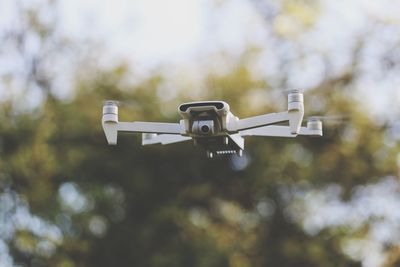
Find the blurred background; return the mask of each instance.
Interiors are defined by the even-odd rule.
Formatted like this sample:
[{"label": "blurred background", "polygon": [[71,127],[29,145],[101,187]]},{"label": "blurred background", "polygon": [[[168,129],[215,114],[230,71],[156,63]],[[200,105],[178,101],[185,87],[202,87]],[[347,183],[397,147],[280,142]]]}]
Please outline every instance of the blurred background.
[{"label": "blurred background", "polygon": [[[135,0],[0,0],[0,266],[53,266],[62,267],[95,266],[220,266],[239,267],[262,266],[400,266],[400,2],[395,0],[370,1],[286,0]],[[181,102],[216,99],[227,101],[233,113],[240,117],[285,110],[288,102],[282,90],[304,88],[306,115],[343,115],[345,120],[326,121],[323,138],[247,138],[245,155],[208,160],[203,150],[188,143],[141,148],[141,135],[120,135],[118,147],[108,146],[101,128],[102,102],[105,98],[123,101],[119,116],[123,121],[142,120],[173,122],[178,120],[177,107]]]}]

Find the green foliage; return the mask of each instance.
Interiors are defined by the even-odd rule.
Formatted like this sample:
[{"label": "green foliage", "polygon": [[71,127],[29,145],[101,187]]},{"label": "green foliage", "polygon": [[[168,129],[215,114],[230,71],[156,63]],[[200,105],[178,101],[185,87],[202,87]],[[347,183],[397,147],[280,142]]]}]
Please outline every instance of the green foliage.
[{"label": "green foliage", "polygon": [[[240,170],[233,168],[233,159],[227,158],[208,160],[200,149],[188,143],[167,146],[141,147],[139,135],[120,135],[118,147],[108,146],[101,128],[101,104],[104,99],[121,99],[132,104],[121,108],[122,119],[167,120],[178,118],[163,118],[158,107],[164,104],[154,90],[163,80],[159,77],[152,78],[133,88],[112,87],[124,72],[103,73],[102,79],[81,82],[75,98],[67,102],[49,97],[40,109],[33,114],[13,114],[4,103],[0,127],[2,143],[1,161],[3,182],[7,180],[10,188],[27,199],[32,212],[61,229],[63,239],[52,253],[36,253],[41,239],[28,232],[17,232],[10,243],[16,261],[30,266],[33,262],[38,266],[302,266],[360,266],[343,253],[340,241],[350,232],[324,231],[312,236],[303,231],[301,224],[287,215],[287,190],[293,186],[319,188],[331,183],[339,184],[343,189],[343,199],[349,197],[356,186],[368,183],[396,172],[395,149],[382,142],[386,129],[375,124],[361,113],[358,105],[338,89],[333,94],[330,88],[321,88],[308,92],[311,99],[325,101],[323,109],[333,113],[347,113],[350,119],[344,124],[327,126],[324,138],[314,139],[304,138],[288,139],[249,138],[247,144],[248,167]],[[233,112],[239,115],[250,115],[241,99],[250,99],[262,84],[252,79],[244,67],[240,67],[223,77],[209,77],[213,85],[208,93],[210,98],[216,97],[230,101]],[[272,105],[251,108],[253,113],[276,110]],[[75,196],[69,202],[64,193]],[[266,97],[273,95],[273,91],[267,92]],[[283,95],[279,101],[286,101]]]}]

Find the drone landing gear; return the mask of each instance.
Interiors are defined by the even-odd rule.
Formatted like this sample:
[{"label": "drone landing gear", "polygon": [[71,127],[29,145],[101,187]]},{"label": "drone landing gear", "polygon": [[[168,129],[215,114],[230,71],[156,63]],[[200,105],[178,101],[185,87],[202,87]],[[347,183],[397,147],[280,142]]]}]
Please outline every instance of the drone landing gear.
[{"label": "drone landing gear", "polygon": [[240,141],[244,139],[233,135],[229,136],[227,135],[225,136],[219,136],[211,137],[203,138],[205,137],[199,138],[194,138],[197,144],[201,145],[205,148],[207,156],[209,159],[223,155],[235,155],[241,157],[243,152],[243,145]]},{"label": "drone landing gear", "polygon": [[223,141],[224,145],[228,145],[229,143],[229,139],[226,135],[224,138],[223,136]]}]

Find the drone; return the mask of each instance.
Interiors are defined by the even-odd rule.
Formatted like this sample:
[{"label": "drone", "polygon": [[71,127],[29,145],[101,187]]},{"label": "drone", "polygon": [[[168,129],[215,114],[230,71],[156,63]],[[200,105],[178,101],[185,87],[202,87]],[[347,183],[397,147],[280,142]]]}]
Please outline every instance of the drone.
[{"label": "drone", "polygon": [[304,98],[303,93],[299,90],[293,90],[288,92],[288,110],[283,112],[266,114],[240,119],[231,113],[229,105],[223,101],[204,101],[184,103],[178,106],[178,112],[182,118],[179,123],[147,122],[136,121],[132,122],[120,122],[118,119],[118,101],[104,101],[103,108],[102,125],[108,144],[113,145],[117,145],[117,137],[119,132],[125,132],[142,133],[142,145],[162,144],[163,145],[193,140],[195,145],[201,146],[205,148],[208,158],[212,158],[216,155],[223,155],[236,154],[241,157],[244,149],[244,137],[253,136],[278,137],[285,137],[292,138],[300,135],[311,136],[322,136],[322,122],[320,118],[316,117],[309,119],[306,126],[302,126],[304,114]]}]

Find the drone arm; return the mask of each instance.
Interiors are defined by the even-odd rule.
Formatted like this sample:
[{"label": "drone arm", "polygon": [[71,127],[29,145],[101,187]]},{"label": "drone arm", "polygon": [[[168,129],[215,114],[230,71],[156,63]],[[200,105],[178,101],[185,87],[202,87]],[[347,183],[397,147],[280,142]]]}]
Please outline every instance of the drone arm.
[{"label": "drone arm", "polygon": [[256,128],[243,131],[240,131],[240,135],[243,137],[250,136],[259,136],[282,137],[295,137],[299,135],[316,136],[322,136],[322,125],[318,125],[318,127],[314,127],[314,125],[309,123],[307,127],[301,127],[299,131],[299,134],[292,134],[289,126],[277,126],[273,125]]},{"label": "drone arm", "polygon": [[230,137],[233,142],[242,150],[244,150],[244,139],[240,134],[240,133],[236,134],[231,134]]},{"label": "drone arm", "polygon": [[168,134],[181,134],[182,132],[182,128],[180,124],[178,123],[169,123],[149,122],[119,122],[118,125],[118,131],[131,132],[151,133]]},{"label": "drone arm", "polygon": [[175,134],[161,134],[147,133],[143,133],[142,136],[142,145],[148,145],[157,144],[159,143],[163,145],[175,143],[180,142],[187,141],[192,139],[191,137],[183,136]]},{"label": "drone arm", "polygon": [[241,131],[264,126],[289,120],[288,112],[282,112],[280,113],[274,113],[261,115],[247,118],[243,119],[234,120],[229,123],[227,127],[229,131]]},{"label": "drone arm", "polygon": [[296,134],[291,134],[289,130],[288,126],[276,126],[270,125],[272,126],[266,126],[247,130],[243,131],[240,131],[240,135],[244,137],[249,136],[260,136],[281,137],[296,137]]},{"label": "drone arm", "polygon": [[117,138],[118,132],[136,132],[145,133],[166,134],[181,134],[183,129],[181,124],[177,123],[168,123],[146,122],[111,122],[103,119],[103,129],[105,133],[108,143],[113,145],[117,144]]},{"label": "drone arm", "polygon": [[227,127],[228,131],[242,131],[265,126],[281,122],[288,121],[289,123],[290,134],[295,135],[299,134],[304,114],[304,98],[302,93],[298,90],[295,90],[288,94],[288,111],[286,112],[267,114],[248,118],[244,119],[235,119],[231,120]]}]

